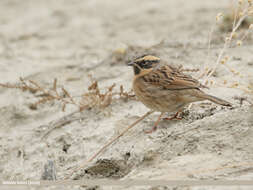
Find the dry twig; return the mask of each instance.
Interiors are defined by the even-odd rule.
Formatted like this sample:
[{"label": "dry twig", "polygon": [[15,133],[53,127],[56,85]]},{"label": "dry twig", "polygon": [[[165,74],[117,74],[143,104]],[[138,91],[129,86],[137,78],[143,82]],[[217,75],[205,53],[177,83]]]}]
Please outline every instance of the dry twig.
[{"label": "dry twig", "polygon": [[32,93],[41,93],[36,96],[40,98],[35,102],[30,105],[30,109],[37,109],[38,105],[48,103],[46,102],[59,101],[62,105],[62,111],[65,111],[66,105],[73,105],[79,108],[79,111],[82,111],[86,109],[90,109],[96,107],[103,109],[111,104],[114,96],[119,96],[120,99],[127,100],[135,96],[130,94],[133,92],[125,92],[123,86],[120,86],[120,91],[118,92],[113,91],[116,85],[115,83],[108,87],[105,93],[101,93],[101,91],[98,86],[98,82],[93,80],[92,84],[88,87],[88,92],[83,93],[79,99],[75,98],[63,87],[58,87],[57,83],[57,79],[54,79],[53,86],[51,89],[47,89],[36,82],[32,80],[25,80],[22,78],[20,78],[20,84],[1,84],[0,82],[0,87],[7,88],[11,88],[20,89],[23,91],[28,91]]},{"label": "dry twig", "polygon": [[[245,19],[251,14],[253,7],[249,0],[247,7],[241,12],[239,14],[237,10],[235,13],[233,23],[233,27],[231,32],[227,38],[226,36],[225,42],[222,49],[221,49],[215,64],[213,68],[206,69],[204,66],[205,71],[201,74],[199,78],[204,77],[205,75],[204,83],[204,85],[213,74],[216,70],[220,63],[224,64],[227,62],[228,58],[226,57],[224,57],[224,55],[229,47],[230,47],[233,39],[234,38],[236,37],[236,32],[240,27]],[[251,30],[251,25],[246,32],[242,39],[237,41],[237,45],[239,46],[246,37],[248,35],[250,28]],[[218,21],[221,16],[222,18],[222,13],[219,13],[216,17],[216,21]],[[210,47],[211,39],[211,35],[210,34],[209,39],[208,50]],[[211,33],[213,33],[213,29],[212,27]],[[208,55],[209,57],[209,53],[208,51]]]},{"label": "dry twig", "polygon": [[148,112],[141,117],[132,124],[129,126],[117,136],[111,140],[107,143],[86,161],[81,164],[80,166],[75,169],[66,177],[64,178],[66,179],[70,177],[76,172],[84,167],[85,167],[85,165],[93,160],[108,147],[112,144],[122,136],[129,130],[132,128],[146,117],[152,113],[154,112],[152,111],[150,111]]}]

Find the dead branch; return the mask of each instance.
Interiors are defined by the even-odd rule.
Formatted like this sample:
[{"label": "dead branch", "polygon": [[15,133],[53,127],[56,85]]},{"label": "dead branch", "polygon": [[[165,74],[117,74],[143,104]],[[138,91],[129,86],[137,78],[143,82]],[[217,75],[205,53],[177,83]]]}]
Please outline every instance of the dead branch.
[{"label": "dead branch", "polygon": [[129,130],[132,128],[141,121],[145,118],[152,113],[154,112],[152,111],[150,111],[148,112],[141,117],[132,124],[129,126],[117,136],[111,140],[107,143],[86,161],[81,164],[80,166],[75,169],[73,169],[73,171],[66,177],[64,178],[66,179],[70,177],[76,172],[84,167],[85,167],[85,165],[93,160],[100,154],[108,147],[112,144],[122,136]]}]

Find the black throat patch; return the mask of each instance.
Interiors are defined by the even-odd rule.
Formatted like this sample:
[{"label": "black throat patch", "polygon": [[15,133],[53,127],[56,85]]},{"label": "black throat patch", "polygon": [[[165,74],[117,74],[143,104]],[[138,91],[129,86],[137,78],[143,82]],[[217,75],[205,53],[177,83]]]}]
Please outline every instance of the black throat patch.
[{"label": "black throat patch", "polygon": [[136,74],[137,76],[140,72],[140,68],[137,66],[133,66],[135,76]]}]

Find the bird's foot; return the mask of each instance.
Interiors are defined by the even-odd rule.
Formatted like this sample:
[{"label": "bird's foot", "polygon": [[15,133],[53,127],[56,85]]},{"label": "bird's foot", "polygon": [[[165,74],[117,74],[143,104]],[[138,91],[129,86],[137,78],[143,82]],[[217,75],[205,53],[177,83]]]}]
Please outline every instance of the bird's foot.
[{"label": "bird's foot", "polygon": [[157,130],[157,126],[153,126],[150,130],[147,130],[143,131],[147,134],[150,134]]},{"label": "bird's foot", "polygon": [[183,114],[179,114],[182,112],[177,112],[174,116],[170,117],[163,118],[163,120],[182,120],[183,118],[181,115]]},{"label": "bird's foot", "polygon": [[164,112],[162,112],[159,116],[157,120],[151,130],[149,130],[143,131],[147,134],[149,134],[155,131],[156,131],[158,125],[162,116],[163,116]]}]

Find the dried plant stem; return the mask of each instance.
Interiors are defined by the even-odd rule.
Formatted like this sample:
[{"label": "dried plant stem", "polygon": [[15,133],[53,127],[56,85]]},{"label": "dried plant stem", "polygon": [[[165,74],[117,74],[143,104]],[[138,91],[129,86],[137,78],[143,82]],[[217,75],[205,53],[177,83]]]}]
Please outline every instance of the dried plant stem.
[{"label": "dried plant stem", "polygon": [[246,14],[242,16],[239,20],[236,25],[233,29],[228,39],[224,44],[223,48],[222,49],[219,54],[218,58],[213,69],[208,71],[207,73],[209,74],[207,76],[203,83],[205,84],[206,81],[210,78],[217,68],[221,61],[222,57],[231,43],[233,34],[239,27],[243,21],[248,15]]},{"label": "dried plant stem", "polygon": [[[236,23],[238,12],[238,6],[236,6],[234,13],[233,27],[231,28],[234,28]],[[234,4],[236,2],[235,0]]]},{"label": "dried plant stem", "polygon": [[215,25],[213,25],[209,34],[208,39],[209,37],[208,42],[208,51],[204,64],[203,71],[199,74],[198,78],[202,78],[205,74],[206,69],[207,67],[207,63],[209,59],[210,55],[211,44],[212,38],[213,33],[216,25],[216,22]]},{"label": "dried plant stem", "polygon": [[81,164],[78,168],[73,170],[65,179],[67,179],[67,178],[72,176],[75,172],[83,168],[87,163],[92,161],[93,160],[109,146],[112,144],[122,136],[129,130],[132,128],[146,117],[154,112],[155,111],[149,111],[137,120],[118,135],[107,143],[92,156],[86,161]]},{"label": "dried plant stem", "polygon": [[[63,116],[65,117],[60,118],[55,121],[53,121],[46,125],[48,127],[47,131],[42,134],[41,140],[44,140],[52,131],[61,127],[63,127],[68,124],[71,124],[69,123],[79,120],[83,119],[82,118],[82,116],[77,117],[73,116],[78,113],[82,113],[81,112],[78,108],[78,110],[72,112],[67,115]],[[40,126],[37,128],[45,127],[44,125]]]}]

